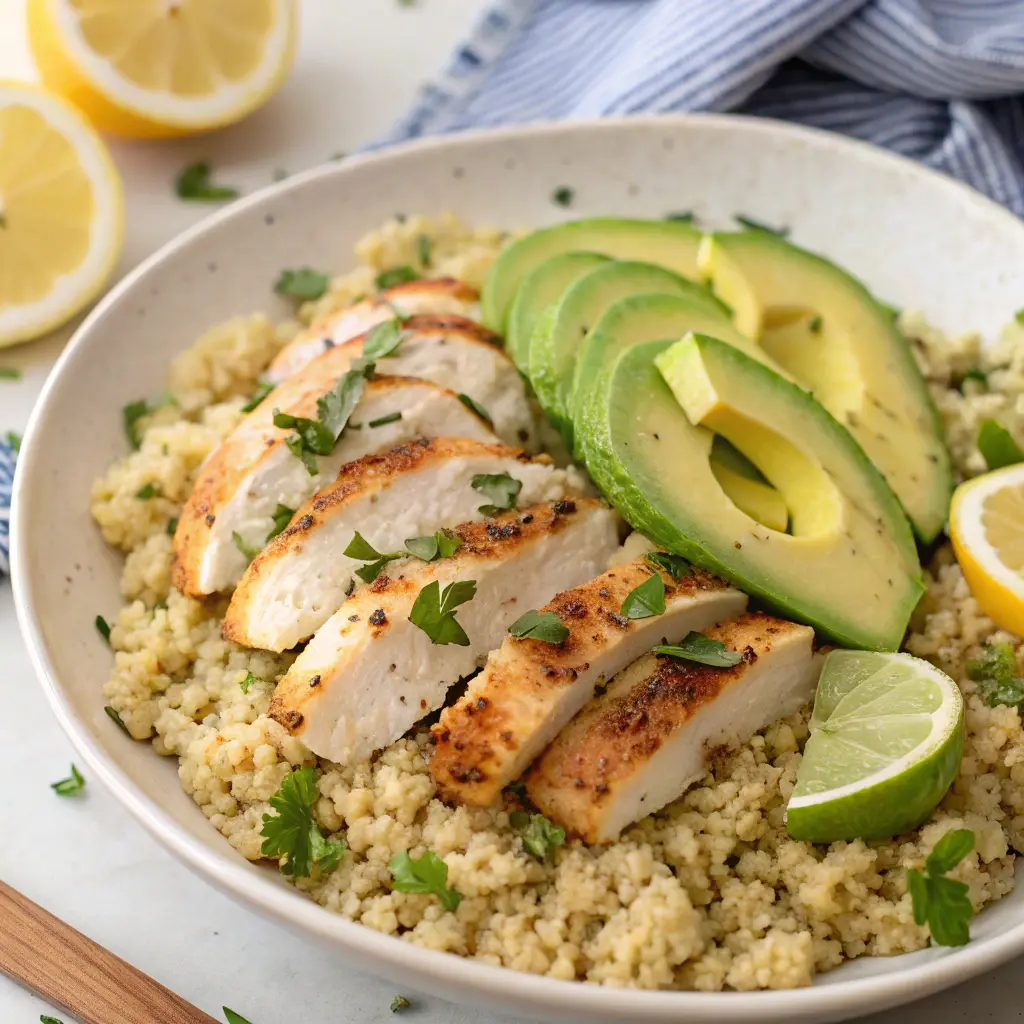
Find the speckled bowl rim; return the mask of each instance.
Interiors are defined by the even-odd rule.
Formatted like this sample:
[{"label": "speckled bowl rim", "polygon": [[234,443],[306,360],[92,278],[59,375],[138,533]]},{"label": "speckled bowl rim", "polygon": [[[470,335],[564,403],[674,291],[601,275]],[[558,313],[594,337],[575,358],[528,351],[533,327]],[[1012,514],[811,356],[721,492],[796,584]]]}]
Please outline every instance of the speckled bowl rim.
[{"label": "speckled bowl rim", "polygon": [[908,964],[906,969],[798,989],[748,992],[636,991],[551,979],[425,949],[330,913],[303,895],[256,874],[225,845],[223,855],[215,854],[181,830],[159,803],[149,798],[91,736],[72,706],[46,648],[35,607],[36,581],[27,556],[25,497],[35,470],[35,433],[50,410],[51,394],[73,355],[93,342],[93,329],[110,309],[131,295],[135,283],[169,255],[197,242],[214,227],[248,214],[278,195],[302,189],[305,184],[368,163],[384,164],[398,156],[437,149],[464,150],[480,142],[509,141],[548,134],[616,133],[624,124],[676,131],[699,125],[702,130],[753,132],[850,153],[851,158],[880,165],[907,178],[917,177],[956,193],[951,200],[987,206],[987,216],[1006,220],[1005,229],[1024,233],[1024,224],[1002,207],[950,178],[868,144],[818,130],[765,119],[725,115],[660,115],[488,129],[411,142],[304,172],[240,200],[175,238],[135,268],[99,303],[75,333],[46,382],[27,428],[14,487],[12,517],[12,579],[19,623],[35,669],[53,712],[92,772],[154,837],[192,870],[235,899],[309,939],[330,944],[350,955],[353,963],[451,1001],[465,1001],[500,1012],[533,1015],[540,1019],[665,1022],[682,1020],[746,1023],[750,1021],[841,1020],[908,1002],[956,984],[995,967],[1024,951],[1024,920],[990,939]]}]

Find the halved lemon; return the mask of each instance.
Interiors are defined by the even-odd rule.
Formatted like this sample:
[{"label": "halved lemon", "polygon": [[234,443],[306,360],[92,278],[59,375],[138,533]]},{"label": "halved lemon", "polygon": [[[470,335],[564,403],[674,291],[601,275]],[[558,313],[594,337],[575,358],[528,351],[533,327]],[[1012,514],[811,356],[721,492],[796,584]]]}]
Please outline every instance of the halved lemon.
[{"label": "halved lemon", "polygon": [[59,97],[33,87],[0,80],[0,347],[37,337],[69,319],[100,291],[121,252],[123,208],[120,180],[103,142],[79,111]]},{"label": "halved lemon", "polygon": [[80,107],[99,130],[133,138],[167,137],[209,130],[237,121],[261,105],[280,86],[293,60],[297,18],[295,0],[28,0],[29,40],[43,83]]},{"label": "halved lemon", "polygon": [[1024,464],[1017,464],[975,478],[961,485],[954,493],[950,513],[950,534],[956,556],[968,584],[980,607],[999,627],[1024,637]]}]

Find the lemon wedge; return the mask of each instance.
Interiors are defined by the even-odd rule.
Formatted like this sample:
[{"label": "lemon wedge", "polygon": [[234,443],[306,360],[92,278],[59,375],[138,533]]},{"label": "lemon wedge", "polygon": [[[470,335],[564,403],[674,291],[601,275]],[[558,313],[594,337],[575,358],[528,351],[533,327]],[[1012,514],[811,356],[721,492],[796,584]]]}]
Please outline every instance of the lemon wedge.
[{"label": "lemon wedge", "polygon": [[297,18],[295,0],[28,0],[29,41],[44,84],[76,103],[99,130],[132,138],[157,138],[201,132],[235,122],[263,104],[282,82],[293,60]]},{"label": "lemon wedge", "polygon": [[122,245],[123,202],[119,178],[103,142],[78,110],[60,98],[34,87],[0,80],[0,347],[37,337],[69,319],[98,293],[116,264]]},{"label": "lemon wedge", "polygon": [[953,496],[950,514],[950,534],[956,556],[968,584],[980,607],[999,627],[1024,637],[1024,463],[1010,466],[975,478],[959,486]]}]

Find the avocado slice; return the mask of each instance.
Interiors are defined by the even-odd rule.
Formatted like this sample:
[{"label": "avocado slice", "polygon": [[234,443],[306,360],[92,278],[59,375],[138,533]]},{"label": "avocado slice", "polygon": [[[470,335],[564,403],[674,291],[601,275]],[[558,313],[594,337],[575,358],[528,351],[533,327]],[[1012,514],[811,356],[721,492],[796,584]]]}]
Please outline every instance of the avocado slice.
[{"label": "avocado slice", "polygon": [[697,255],[702,235],[696,228],[686,222],[615,218],[594,218],[567,222],[535,231],[511,243],[500,253],[485,282],[481,297],[482,320],[487,327],[500,333],[505,333],[509,308],[520,283],[527,273],[542,262],[557,254],[573,251],[597,252],[620,260],[642,260],[663,266],[685,277],[697,278]]},{"label": "avocado slice", "polygon": [[568,252],[556,255],[540,263],[524,276],[517,289],[508,313],[505,348],[522,373],[527,374],[531,339],[535,323],[548,306],[557,300],[572,284],[602,265],[610,262],[607,256],[590,252]]},{"label": "avocado slice", "polygon": [[769,484],[755,466],[721,436],[715,435],[709,462],[712,473],[725,493],[739,509],[761,524],[779,532],[785,532],[788,527],[788,510],[781,494]]},{"label": "avocado slice", "polygon": [[896,493],[922,542],[935,539],[946,521],[952,489],[952,471],[939,417],[906,339],[895,325],[890,312],[872,297],[862,284],[835,265],[768,232],[754,231],[709,235],[701,247],[701,269],[719,295],[733,308],[737,330],[761,341],[766,353],[809,390],[834,417],[846,426]]},{"label": "avocado slice", "polygon": [[[529,378],[539,401],[551,420],[570,444],[572,431],[569,405],[577,353],[585,336],[612,304],[629,296],[645,294],[692,295],[707,299],[707,289],[655,264],[636,261],[610,261],[577,279],[537,321],[529,345]],[[511,338],[515,311],[521,295],[534,271],[524,281],[513,304],[509,333]],[[555,262],[553,258],[540,266],[545,267]]]},{"label": "avocado slice", "polygon": [[[847,432],[806,392],[733,346],[717,339],[690,335],[681,342],[656,341],[625,348],[609,371],[608,405],[593,412],[585,439],[588,469],[605,494],[631,524],[665,547],[720,575],[790,617],[808,623],[841,645],[895,651],[922,590],[913,536],[900,507],[885,482]],[[667,374],[693,418],[717,429],[763,472],[784,496],[791,515],[791,535],[757,524],[726,498],[710,467],[713,433],[705,426],[693,425],[661,374]]]}]

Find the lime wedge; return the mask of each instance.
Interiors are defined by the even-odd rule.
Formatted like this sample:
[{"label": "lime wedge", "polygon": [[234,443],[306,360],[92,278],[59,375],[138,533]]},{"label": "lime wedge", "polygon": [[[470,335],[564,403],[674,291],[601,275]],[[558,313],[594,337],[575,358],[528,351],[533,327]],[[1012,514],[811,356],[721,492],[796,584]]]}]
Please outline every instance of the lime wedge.
[{"label": "lime wedge", "polygon": [[805,747],[795,787],[787,809],[787,830],[794,839],[823,843],[851,839],[879,840],[908,832],[926,820],[944,796],[959,767],[963,749],[964,713],[962,694],[954,681],[931,664],[908,655],[853,651],[833,651],[826,657],[817,690],[811,724],[811,735]]}]

